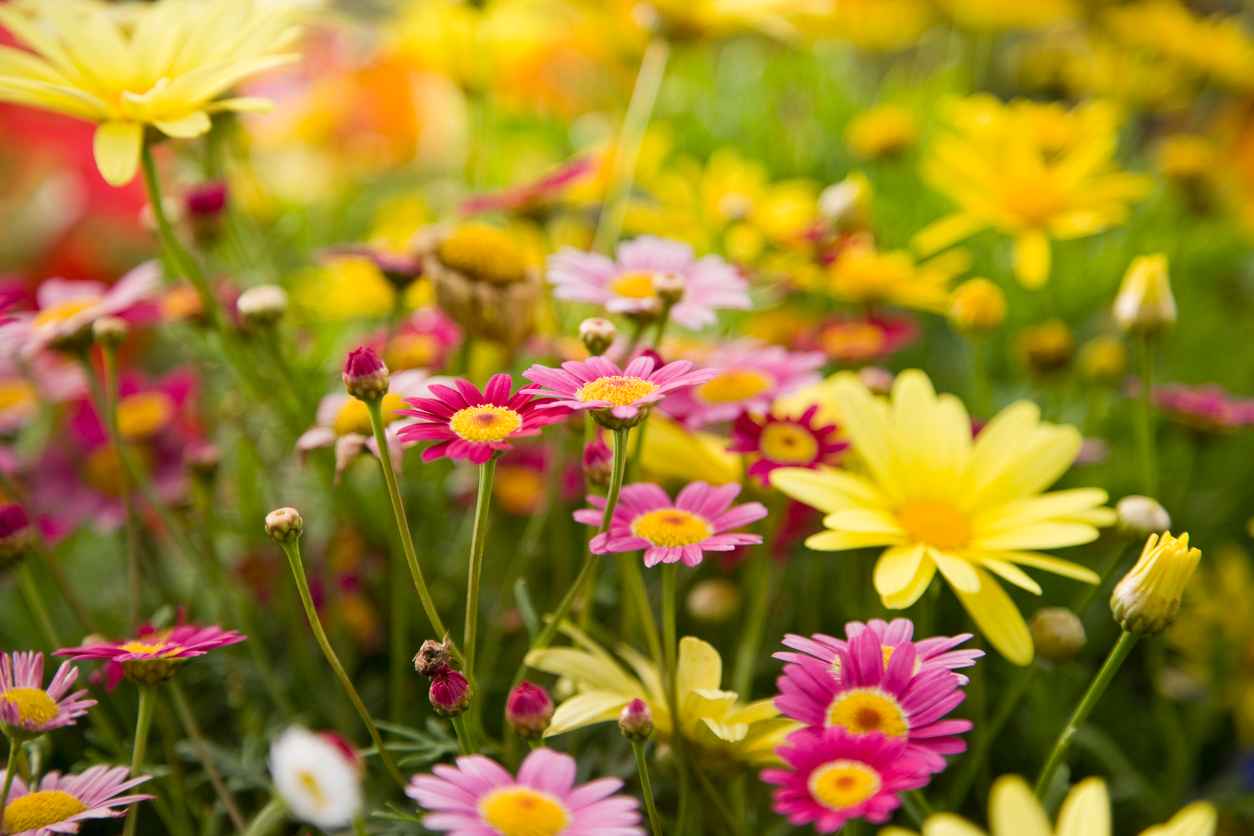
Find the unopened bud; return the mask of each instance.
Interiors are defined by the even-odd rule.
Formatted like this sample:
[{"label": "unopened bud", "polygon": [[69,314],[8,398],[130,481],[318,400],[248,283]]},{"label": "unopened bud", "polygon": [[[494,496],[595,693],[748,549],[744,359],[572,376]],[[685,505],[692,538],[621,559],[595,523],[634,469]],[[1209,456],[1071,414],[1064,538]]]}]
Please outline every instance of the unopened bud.
[{"label": "unopened bud", "polygon": [[986,278],[974,278],[964,282],[954,289],[950,297],[949,318],[955,328],[966,333],[982,333],[992,331],[1000,327],[1005,318],[1006,308],[1006,301],[1004,293],[998,285]]},{"label": "unopened bud", "polygon": [[0,577],[18,565],[34,547],[35,535],[25,511],[21,505],[15,504],[0,505]]},{"label": "unopened bud", "polygon": [[1037,655],[1045,660],[1056,663],[1063,663],[1074,659],[1083,648],[1086,642],[1086,634],[1081,620],[1070,610],[1059,607],[1046,607],[1037,611],[1031,620],[1030,629]]},{"label": "unopened bud", "polygon": [[585,445],[582,460],[582,468],[587,484],[601,486],[609,485],[613,463],[613,456],[611,448],[599,437]]},{"label": "unopened bud", "polygon": [[654,292],[663,305],[668,308],[676,304],[682,300],[686,286],[686,280],[682,275],[670,272],[661,272],[654,275],[652,281]]},{"label": "unopened bud", "polygon": [[646,740],[651,736],[654,730],[654,724],[648,704],[642,699],[636,698],[627,703],[619,714],[618,723],[621,732],[627,739],[638,742]]},{"label": "unopened bud", "polygon": [[186,216],[193,220],[199,220],[216,218],[226,207],[229,194],[229,189],[226,183],[221,181],[212,181],[199,184],[193,187],[184,194],[183,203],[183,209]]},{"label": "unopened bud", "polygon": [[1169,530],[1171,522],[1168,512],[1156,499],[1138,495],[1130,495],[1122,498],[1116,505],[1117,526],[1120,533],[1137,540],[1146,538],[1152,534],[1160,534]]},{"label": "unopened bud", "polygon": [[342,379],[349,394],[357,399],[368,402],[380,400],[388,393],[390,382],[388,369],[374,349],[367,346],[363,346],[352,350],[347,357],[342,374]]},{"label": "unopened bud", "polygon": [[710,623],[720,623],[728,620],[739,610],[741,599],[740,593],[736,585],[726,579],[716,578],[699,581],[694,584],[687,597],[686,601],[688,612],[696,619]]},{"label": "unopened bud", "polygon": [[1128,268],[1115,299],[1113,310],[1114,319],[1121,329],[1127,332],[1149,335],[1158,333],[1174,324],[1177,318],[1177,310],[1169,279],[1167,256],[1162,254],[1137,257]]},{"label": "unopened bud", "polygon": [[638,323],[648,324],[656,321],[662,311],[662,302],[656,296],[634,301],[632,310],[624,314]]},{"label": "unopened bud", "polygon": [[272,511],[265,517],[265,526],[267,534],[278,543],[290,543],[299,539],[303,530],[303,519],[298,510],[291,507],[284,507]]},{"label": "unopened bud", "polygon": [[1177,538],[1168,533],[1150,535],[1139,559],[1130,571],[1116,586],[1111,598],[1111,609],[1115,619],[1125,631],[1141,635],[1158,633],[1170,626],[1178,611],[1184,590],[1195,571],[1201,556],[1200,550],[1190,547],[1187,532]]},{"label": "unopened bud", "polygon": [[121,344],[125,339],[129,330],[128,324],[122,318],[111,316],[106,316],[96,319],[92,324],[92,337],[95,342],[102,345],[114,347]]},{"label": "unopened bud", "polygon": [[1083,345],[1079,355],[1079,368],[1082,375],[1090,381],[1109,384],[1117,384],[1123,377],[1127,368],[1127,350],[1122,340],[1113,336],[1096,336]]},{"label": "unopened bud", "polygon": [[429,699],[432,707],[438,715],[450,717],[460,715],[469,707],[472,697],[472,690],[466,677],[458,671],[449,669],[432,680],[429,690]]},{"label": "unopened bud", "polygon": [[613,343],[617,335],[617,330],[612,321],[604,318],[588,318],[581,322],[579,328],[579,335],[583,344],[590,354],[595,356],[603,354]]},{"label": "unopened bud", "polygon": [[1069,364],[1074,353],[1074,339],[1069,328],[1062,320],[1055,319],[1026,328],[1020,333],[1018,343],[1025,363],[1033,373],[1044,375],[1062,370]]},{"label": "unopened bud", "polygon": [[236,308],[241,318],[247,325],[262,326],[272,325],[283,317],[288,307],[288,297],[286,291],[278,285],[266,284],[249,288],[242,292],[236,302]]},{"label": "unopened bud", "polygon": [[429,639],[423,642],[413,661],[416,672],[425,677],[433,679],[445,673],[451,666],[451,650],[447,638],[441,642]]},{"label": "unopened bud", "polygon": [[543,688],[528,681],[522,681],[509,694],[506,705],[506,721],[522,739],[540,739],[549,726],[554,712],[554,704],[547,691]]}]

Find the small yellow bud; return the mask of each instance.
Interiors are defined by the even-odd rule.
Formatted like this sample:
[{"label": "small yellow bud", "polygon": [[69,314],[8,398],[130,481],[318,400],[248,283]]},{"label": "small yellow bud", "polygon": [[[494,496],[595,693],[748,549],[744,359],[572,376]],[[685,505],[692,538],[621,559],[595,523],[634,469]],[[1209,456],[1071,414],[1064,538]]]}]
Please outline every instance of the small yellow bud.
[{"label": "small yellow bud", "polygon": [[1068,365],[1074,353],[1074,339],[1069,328],[1062,320],[1055,319],[1023,329],[1018,338],[1018,346],[1025,363],[1033,373],[1044,374],[1059,371]]},{"label": "small yellow bud", "polygon": [[1123,377],[1127,367],[1127,348],[1119,338],[1107,335],[1095,337],[1084,344],[1079,355],[1079,365],[1082,375],[1089,381],[1116,385]]},{"label": "small yellow bud", "polygon": [[986,278],[973,278],[964,282],[955,288],[951,294],[948,316],[954,327],[961,331],[971,333],[994,331],[1004,322],[1006,311],[1006,298],[1000,287]]},{"label": "small yellow bud", "polygon": [[1037,611],[1031,620],[1030,629],[1037,654],[1040,658],[1056,663],[1063,663],[1075,658],[1083,648],[1086,642],[1086,634],[1083,624],[1075,613],[1063,607],[1046,607]]},{"label": "small yellow bud", "polygon": [[1137,257],[1128,268],[1114,302],[1113,315],[1120,328],[1126,332],[1145,334],[1154,334],[1174,324],[1177,318],[1177,309],[1170,285],[1167,258],[1163,253]]},{"label": "small yellow bud", "polygon": [[1178,539],[1166,531],[1163,535],[1151,534],[1136,564],[1116,586],[1111,598],[1111,608],[1115,619],[1125,631],[1137,634],[1155,634],[1167,628],[1173,622],[1179,608],[1184,589],[1193,575],[1201,556],[1200,549],[1189,547],[1188,534],[1184,533]]},{"label": "small yellow bud", "polygon": [[715,578],[704,580],[694,584],[687,598],[687,609],[694,619],[711,623],[721,623],[731,618],[738,612],[741,602],[741,596],[736,585],[725,579]]}]

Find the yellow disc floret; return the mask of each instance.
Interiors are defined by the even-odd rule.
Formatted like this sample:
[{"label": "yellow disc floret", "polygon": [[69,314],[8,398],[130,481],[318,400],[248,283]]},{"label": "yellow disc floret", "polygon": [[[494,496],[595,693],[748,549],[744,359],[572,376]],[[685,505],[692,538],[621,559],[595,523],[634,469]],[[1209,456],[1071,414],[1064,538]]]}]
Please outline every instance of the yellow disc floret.
[{"label": "yellow disc floret", "polygon": [[773,379],[764,373],[754,370],[739,369],[723,372],[694,390],[696,396],[701,400],[708,403],[735,403],[753,398],[769,390],[774,384]]},{"label": "yellow disc floret", "polygon": [[878,772],[868,765],[858,761],[840,759],[825,764],[815,770],[809,778],[808,787],[812,796],[817,802],[834,811],[840,811],[862,804],[874,796],[882,787],[882,780]]},{"label": "yellow disc floret", "polygon": [[68,793],[60,790],[45,790],[27,794],[11,801],[3,810],[3,829],[5,833],[20,833],[32,831],[62,822],[89,809],[79,799]]},{"label": "yellow disc floret", "polygon": [[930,500],[916,500],[906,504],[897,511],[898,521],[914,541],[947,550],[960,549],[968,545],[972,537],[971,522],[966,515],[947,502]]},{"label": "yellow disc floret", "polygon": [[523,251],[515,239],[504,230],[486,223],[470,223],[461,225],[452,230],[439,245],[439,258],[447,266],[475,278],[498,284],[509,284],[523,281],[526,277],[526,261]]},{"label": "yellow disc floret", "polygon": [[124,440],[135,441],[150,437],[166,427],[174,416],[176,408],[172,399],[163,392],[157,391],[136,393],[122,398],[117,406],[118,430]]},{"label": "yellow disc floret", "polygon": [[854,734],[863,734],[877,732],[890,737],[905,737],[909,730],[909,722],[902,708],[892,696],[877,688],[856,688],[838,694],[827,710],[826,722],[829,727],[840,727]]},{"label": "yellow disc floret", "polygon": [[634,535],[647,540],[655,546],[670,547],[694,545],[702,542],[713,533],[713,528],[707,520],[693,513],[677,508],[662,508],[642,514],[631,523],[631,530]]},{"label": "yellow disc floret", "polygon": [[479,811],[485,822],[503,836],[557,836],[571,823],[571,815],[564,805],[551,795],[527,787],[513,786],[494,790],[479,802]]},{"label": "yellow disc floret", "polygon": [[55,719],[59,712],[56,701],[45,691],[39,688],[20,687],[10,689],[0,694],[0,699],[16,707],[19,719],[25,725],[39,727]]},{"label": "yellow disc floret", "polygon": [[609,286],[610,291],[618,296],[635,299],[648,299],[657,296],[654,284],[654,273],[645,271],[634,271],[624,273],[613,280]]},{"label": "yellow disc floret", "polygon": [[766,458],[774,462],[789,464],[808,464],[818,456],[819,444],[812,432],[803,426],[789,422],[769,423],[762,431],[759,443],[761,454]]},{"label": "yellow disc floret", "polygon": [[500,442],[519,429],[522,424],[522,418],[516,411],[503,407],[489,404],[467,407],[455,412],[450,421],[450,427],[458,436],[467,441],[480,442]]},{"label": "yellow disc floret", "polygon": [[605,401],[614,406],[624,406],[632,404],[656,391],[657,385],[643,378],[618,375],[596,378],[583,385],[577,392],[578,399],[582,401]]}]

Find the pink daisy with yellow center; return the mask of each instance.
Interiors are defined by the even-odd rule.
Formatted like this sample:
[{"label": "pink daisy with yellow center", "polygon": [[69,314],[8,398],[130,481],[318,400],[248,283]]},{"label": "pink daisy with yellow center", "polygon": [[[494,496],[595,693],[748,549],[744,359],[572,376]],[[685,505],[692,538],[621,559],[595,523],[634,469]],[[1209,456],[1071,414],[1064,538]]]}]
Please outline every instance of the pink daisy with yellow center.
[{"label": "pink daisy with yellow center", "polygon": [[[848,622],[845,626],[846,635],[851,639],[867,631],[880,643],[886,664],[897,646],[908,644],[914,648],[917,669],[938,668],[957,670],[973,666],[977,660],[985,655],[980,649],[955,649],[971,639],[973,634],[965,633],[954,636],[939,636],[913,642],[914,625],[909,619],[898,618],[887,622],[881,619],[873,619],[865,623],[857,621]],[[799,652],[782,651],[774,654],[774,658],[791,663],[802,663],[816,660],[830,668],[834,676],[840,672],[840,654],[849,652],[849,641],[825,634],[815,634],[809,637],[787,633],[782,643],[787,647]],[[959,675],[965,685],[966,677]]]},{"label": "pink daisy with yellow center", "polygon": [[155,629],[146,625],[139,630],[137,637],[123,641],[103,642],[58,650],[55,655],[77,660],[101,660],[109,662],[106,673],[108,687],[114,688],[123,675],[141,684],[154,684],[170,678],[181,664],[189,659],[206,655],[209,651],[243,642],[247,637],[237,632],[223,629],[215,625],[203,626],[181,624],[171,628]]},{"label": "pink daisy with yellow center", "polygon": [[751,340],[745,340],[723,346],[710,353],[704,362],[707,367],[716,371],[706,382],[691,388],[668,400],[663,409],[668,413],[692,428],[733,420],[745,411],[768,412],[776,397],[819,381],[817,370],[824,364],[824,356],[814,352],[797,353]]},{"label": "pink daisy with yellow center", "polygon": [[822,352],[832,361],[849,364],[859,364],[887,357],[912,343],[918,336],[918,328],[912,318],[879,314],[852,317],[848,316],[837,317],[821,324],[807,341],[810,347]]},{"label": "pink daisy with yellow center", "polygon": [[36,651],[0,655],[0,723],[12,733],[23,735],[35,735],[72,725],[96,704],[95,700],[84,698],[88,695],[86,690],[70,691],[78,676],[78,670],[68,662],[62,664],[46,688],[43,684],[44,656]]},{"label": "pink daisy with yellow center", "polygon": [[429,387],[432,397],[407,399],[411,409],[398,413],[415,419],[399,431],[400,440],[407,443],[434,440],[438,442],[423,451],[423,461],[430,461],[443,457],[470,461],[476,464],[485,463],[498,453],[512,449],[509,440],[536,435],[542,427],[562,420],[567,414],[566,410],[543,409],[526,390],[512,395],[513,380],[509,374],[497,374],[490,379],[482,392],[466,379],[455,379],[450,386],[433,384]]},{"label": "pink daisy with yellow center", "polygon": [[534,365],[522,375],[535,385],[522,391],[549,400],[541,406],[546,409],[563,408],[573,410],[591,410],[598,421],[611,428],[632,427],[643,418],[647,409],[675,393],[710,380],[714,375],[714,371],[693,369],[693,364],[687,361],[677,361],[659,366],[653,357],[642,355],[632,360],[624,369],[602,356],[596,356],[584,361],[567,361],[558,369]]},{"label": "pink daisy with yellow center", "polygon": [[769,483],[769,475],[773,470],[783,467],[801,467],[814,469],[821,465],[834,464],[848,444],[840,439],[838,428],[835,424],[817,424],[818,405],[812,405],[796,418],[773,412],[762,415],[744,412],[733,422],[729,451],[752,454],[755,458],[747,473],[765,485]]},{"label": "pink daisy with yellow center", "polygon": [[[740,494],[741,486],[735,483],[714,487],[702,481],[686,485],[674,501],[657,485],[646,482],[623,487],[608,530],[594,537],[589,548],[595,554],[628,552],[644,549],[644,564],[649,567],[662,563],[682,562],[689,567],[700,565],[705,551],[730,551],[737,547],[762,543],[762,536],[732,531],[765,517],[768,510],[760,503],[754,502],[733,506],[732,502]],[[574,520],[588,525],[600,526],[606,503],[605,497],[590,495],[587,500],[594,507],[575,511]]]},{"label": "pink daisy with yellow center", "polygon": [[[79,775],[63,775],[55,771],[45,774],[36,788],[32,789],[19,776],[14,776],[7,802],[0,814],[0,831],[11,836],[46,836],[79,832],[79,822],[99,819],[121,817],[131,805],[154,797],[142,794],[125,794],[129,790],[149,780],[149,775],[128,778],[129,770],[125,767],[102,766],[92,766]],[[0,781],[4,781],[4,773],[0,770]]]}]

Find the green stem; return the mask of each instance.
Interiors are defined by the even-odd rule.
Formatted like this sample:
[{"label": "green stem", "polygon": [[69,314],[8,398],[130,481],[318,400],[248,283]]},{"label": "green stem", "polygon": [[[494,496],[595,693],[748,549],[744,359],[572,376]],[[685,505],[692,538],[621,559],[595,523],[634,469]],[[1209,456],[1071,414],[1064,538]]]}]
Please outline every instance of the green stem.
[{"label": "green stem", "polygon": [[1038,798],[1043,798],[1058,767],[1062,764],[1073,737],[1095,707],[1139,639],[1138,635],[1124,631],[1110,652],[1102,667],[1091,683],[1057,738],[1053,748],[1042,769],[1035,786],[1035,793]]},{"label": "green stem", "polygon": [[994,743],[1026,694],[1040,669],[1039,665],[1034,664],[1022,670],[1008,693],[1001,700],[997,711],[986,725],[977,728],[977,734],[950,791],[948,808],[956,810],[961,808]]},{"label": "green stem", "polygon": [[670,563],[662,565],[662,617],[664,666],[664,678],[668,701],[671,705],[673,725],[678,725],[678,717],[675,711],[677,704],[676,684],[677,630],[676,612],[677,608],[677,581],[678,563]]},{"label": "green stem", "polygon": [[463,715],[459,715],[449,718],[453,727],[462,753],[468,755],[473,754],[475,750],[470,740],[470,738]]},{"label": "green stem", "polygon": [[402,721],[405,713],[405,687],[410,675],[409,664],[411,653],[409,622],[410,611],[406,588],[406,570],[401,561],[393,557],[389,562],[389,692],[388,708],[392,721],[398,723]]},{"label": "green stem", "polygon": [[3,816],[16,772],[16,765],[19,745],[16,739],[12,737],[8,737],[9,746],[3,786],[0,790],[0,828],[3,828]]},{"label": "green stem", "polygon": [[641,622],[652,660],[661,668],[664,659],[658,627],[650,604],[641,566],[641,557],[636,553],[627,553],[620,556],[621,574],[626,591],[632,597],[637,615]]},{"label": "green stem", "polygon": [[190,707],[183,691],[176,679],[171,679],[169,685],[176,711],[188,736],[196,747],[201,763],[212,786],[237,832],[242,832],[246,825],[233,796],[213,762],[211,751]]},{"label": "green stem", "polygon": [[922,827],[927,818],[932,814],[932,809],[920,792],[916,790],[902,794],[901,799],[903,807],[916,826]]},{"label": "green stem", "polygon": [[480,465],[473,530],[471,540],[468,570],[467,593],[464,627],[464,641],[465,669],[468,680],[474,683],[474,676],[479,613],[480,585],[483,562],[487,539],[488,521],[495,473],[496,461],[495,457]]},{"label": "green stem", "polygon": [[58,634],[51,620],[36,582],[32,574],[29,565],[22,565],[19,570],[19,586],[27,605],[50,647],[49,649],[54,651],[64,646],[59,640]]},{"label": "green stem", "polygon": [[287,818],[288,814],[287,808],[283,801],[277,797],[271,799],[267,804],[257,815],[250,824],[244,836],[269,836],[276,831]]},{"label": "green stem", "polygon": [[987,346],[987,337],[979,335],[970,336],[967,342],[969,361],[971,400],[974,413],[977,417],[986,418],[991,414],[991,400],[986,358]]},{"label": "green stem", "polygon": [[353,821],[353,829],[355,836],[367,836],[368,832],[366,828],[364,817],[360,816],[355,817]]},{"label": "green stem", "polygon": [[394,781],[403,789],[406,783],[389,752],[385,748],[378,730],[365,705],[341,663],[327,636],[318,616],[309,588],[302,561],[298,541],[280,544],[288,560],[309,626],[327,661],[366,728],[385,768]]},{"label": "green stem", "polygon": [[1156,496],[1156,473],[1154,427],[1153,380],[1153,348],[1149,337],[1141,336],[1138,346],[1141,366],[1141,381],[1137,429],[1137,433],[1142,481],[1142,489],[1145,495],[1152,497]]},{"label": "green stem", "polygon": [[[139,774],[145,759],[147,744],[155,707],[155,694],[152,686],[139,686],[138,703],[135,735],[130,766],[130,777],[135,777]],[[133,836],[139,817],[139,805],[135,805],[129,810],[124,829],[124,836]]]},{"label": "green stem", "polygon": [[641,787],[641,792],[646,808],[652,836],[662,836],[663,832],[653,793],[648,767],[644,752],[644,743],[633,739],[631,743]]}]

